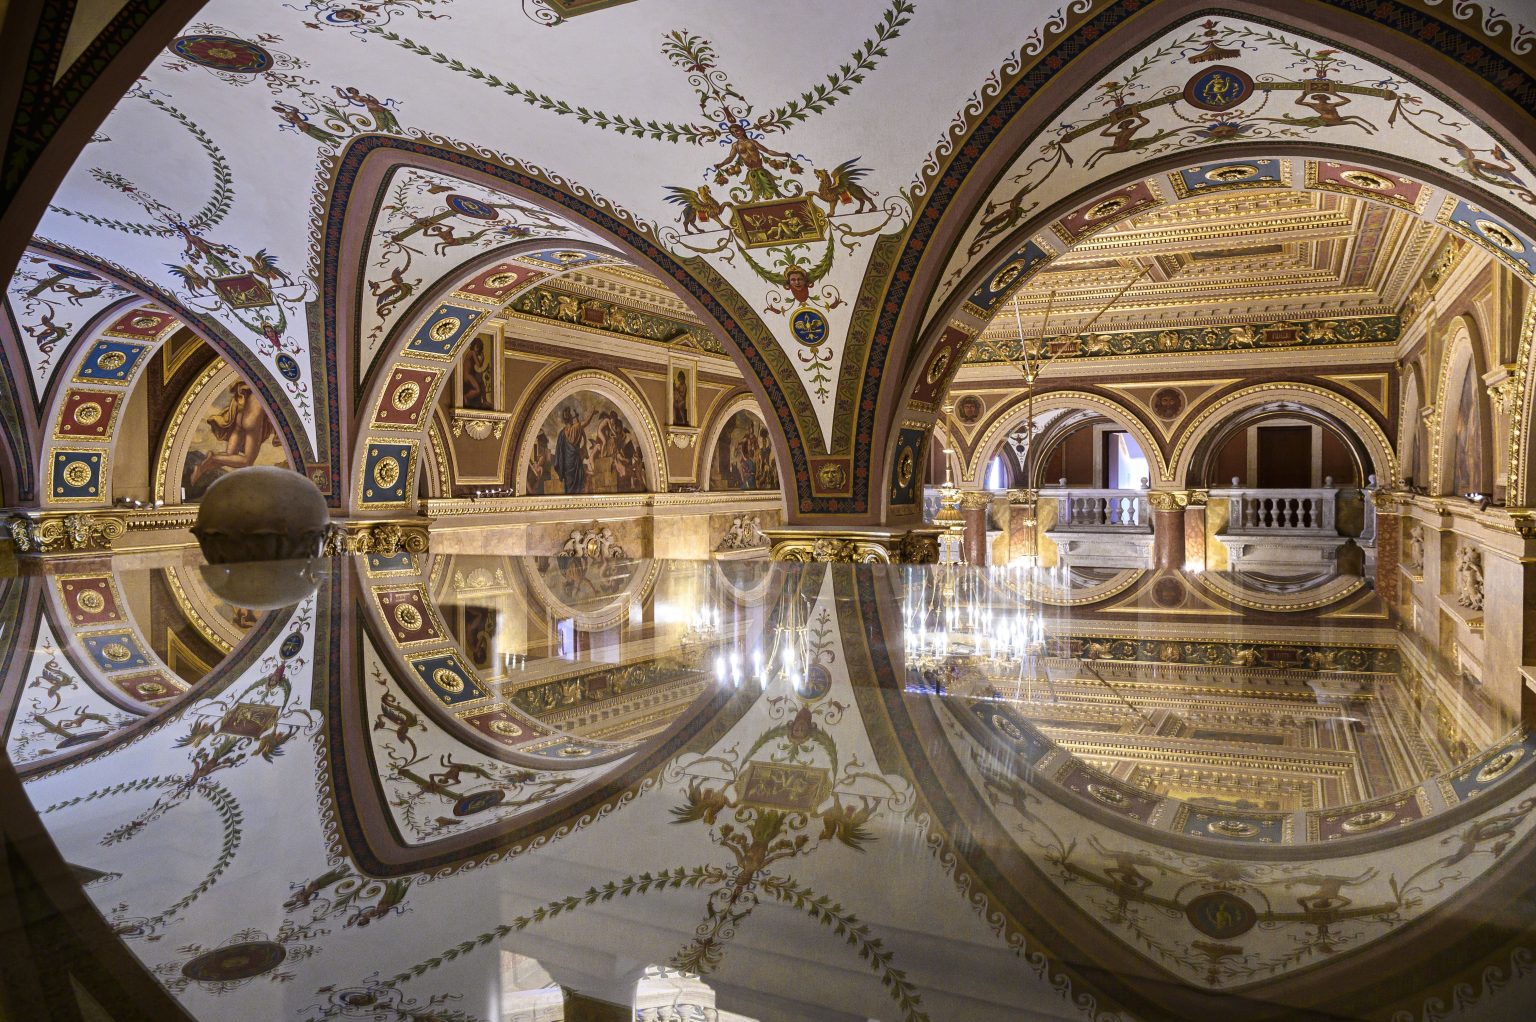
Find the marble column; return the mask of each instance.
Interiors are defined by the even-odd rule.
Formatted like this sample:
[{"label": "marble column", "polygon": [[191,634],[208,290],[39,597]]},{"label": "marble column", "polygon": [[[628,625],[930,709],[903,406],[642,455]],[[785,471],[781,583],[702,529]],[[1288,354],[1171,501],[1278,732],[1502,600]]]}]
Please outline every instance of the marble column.
[{"label": "marble column", "polygon": [[1182,491],[1151,491],[1148,495],[1153,531],[1153,567],[1160,570],[1180,570],[1185,566],[1185,508],[1188,502],[1188,494]]},{"label": "marble column", "polygon": [[1376,590],[1380,598],[1390,607],[1396,607],[1399,601],[1400,561],[1402,526],[1402,503],[1400,495],[1392,491],[1376,490],[1371,497],[1375,507]]},{"label": "marble column", "polygon": [[981,566],[989,562],[987,547],[987,525],[988,513],[991,503],[991,495],[985,491],[964,491],[961,495],[961,512],[964,523],[963,560],[969,564]]},{"label": "marble column", "polygon": [[1207,526],[1206,517],[1208,498],[1208,492],[1204,490],[1190,490],[1188,497],[1188,503],[1184,510],[1184,556],[1185,564],[1197,570],[1204,570],[1206,563]]}]

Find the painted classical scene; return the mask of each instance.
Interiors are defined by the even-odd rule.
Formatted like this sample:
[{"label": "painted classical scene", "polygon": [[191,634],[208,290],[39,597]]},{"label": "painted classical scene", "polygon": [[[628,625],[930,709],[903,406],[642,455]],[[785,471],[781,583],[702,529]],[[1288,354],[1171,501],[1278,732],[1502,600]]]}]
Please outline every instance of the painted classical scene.
[{"label": "painted classical scene", "polygon": [[733,414],[718,436],[713,452],[709,480],[710,489],[717,491],[777,490],[779,486],[778,471],[767,428],[761,419],[746,409]]},{"label": "painted classical scene", "polygon": [[178,473],[184,501],[198,501],[211,485],[228,472],[255,465],[290,467],[271,419],[246,382],[234,377],[222,386],[209,386],[193,399],[194,406],[188,418],[194,427]]},{"label": "painted classical scene", "polygon": [[580,495],[646,492],[647,486],[645,463],[640,440],[624,414],[610,399],[591,391],[580,391],[561,401],[538,428],[526,471],[526,492],[531,495]]}]

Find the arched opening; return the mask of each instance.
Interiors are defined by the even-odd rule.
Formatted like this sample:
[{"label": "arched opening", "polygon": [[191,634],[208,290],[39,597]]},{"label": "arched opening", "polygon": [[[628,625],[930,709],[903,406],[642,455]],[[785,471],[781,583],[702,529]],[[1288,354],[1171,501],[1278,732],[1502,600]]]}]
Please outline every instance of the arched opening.
[{"label": "arched opening", "polygon": [[1434,435],[1436,439],[1433,493],[1477,498],[1491,496],[1494,490],[1494,454],[1492,424],[1492,410],[1482,378],[1485,371],[1484,353],[1468,323],[1460,320],[1446,346],[1439,384]]}]

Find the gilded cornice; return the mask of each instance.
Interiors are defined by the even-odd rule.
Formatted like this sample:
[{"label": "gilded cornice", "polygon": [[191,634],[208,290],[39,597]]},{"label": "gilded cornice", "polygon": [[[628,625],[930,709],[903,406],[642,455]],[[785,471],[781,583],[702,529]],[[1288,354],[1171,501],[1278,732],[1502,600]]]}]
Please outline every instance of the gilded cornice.
[{"label": "gilded cornice", "polygon": [[611,297],[592,297],[572,288],[535,285],[520,295],[502,314],[508,318],[552,322],[580,330],[603,334],[616,334],[629,338],[670,347],[689,340],[707,353],[725,355],[724,350],[713,336],[699,324],[659,314],[614,301]]},{"label": "gilded cornice", "polygon": [[[1300,322],[1285,320],[1216,327],[1106,332],[1073,336],[1067,341],[1075,346],[1060,358],[1105,358],[1197,352],[1250,352],[1288,348],[1334,347],[1396,344],[1401,324],[1393,315]],[[1019,357],[1019,339],[993,341],[996,350],[983,344],[972,349],[965,361],[966,365],[1000,364]]]}]

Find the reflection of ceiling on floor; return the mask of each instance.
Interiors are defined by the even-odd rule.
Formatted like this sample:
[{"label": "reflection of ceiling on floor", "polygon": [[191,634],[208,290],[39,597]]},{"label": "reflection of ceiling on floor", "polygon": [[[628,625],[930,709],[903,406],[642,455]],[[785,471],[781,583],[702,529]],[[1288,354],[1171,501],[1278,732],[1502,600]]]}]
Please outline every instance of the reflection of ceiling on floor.
[{"label": "reflection of ceiling on floor", "polygon": [[1078,244],[1001,311],[985,335],[998,340],[1017,336],[1013,312],[1016,304],[1028,333],[1041,331],[1048,303],[1051,308],[1050,335],[1081,331],[1144,268],[1148,272],[1096,322],[1095,330],[1248,322],[1252,320],[1396,314],[1442,232],[1407,213],[1344,195],[1275,188],[1195,198],[1135,216]]},{"label": "reflection of ceiling on floor", "polygon": [[1433,777],[1457,761],[1447,734],[1423,728],[1396,675],[1361,674],[1323,680],[1311,672],[1092,663],[1064,660],[1050,663],[1051,688],[1036,688],[1018,709],[1055,741],[1081,759],[1141,789],[1202,804],[1252,810],[1281,811],[1327,808],[1386,795]]}]

